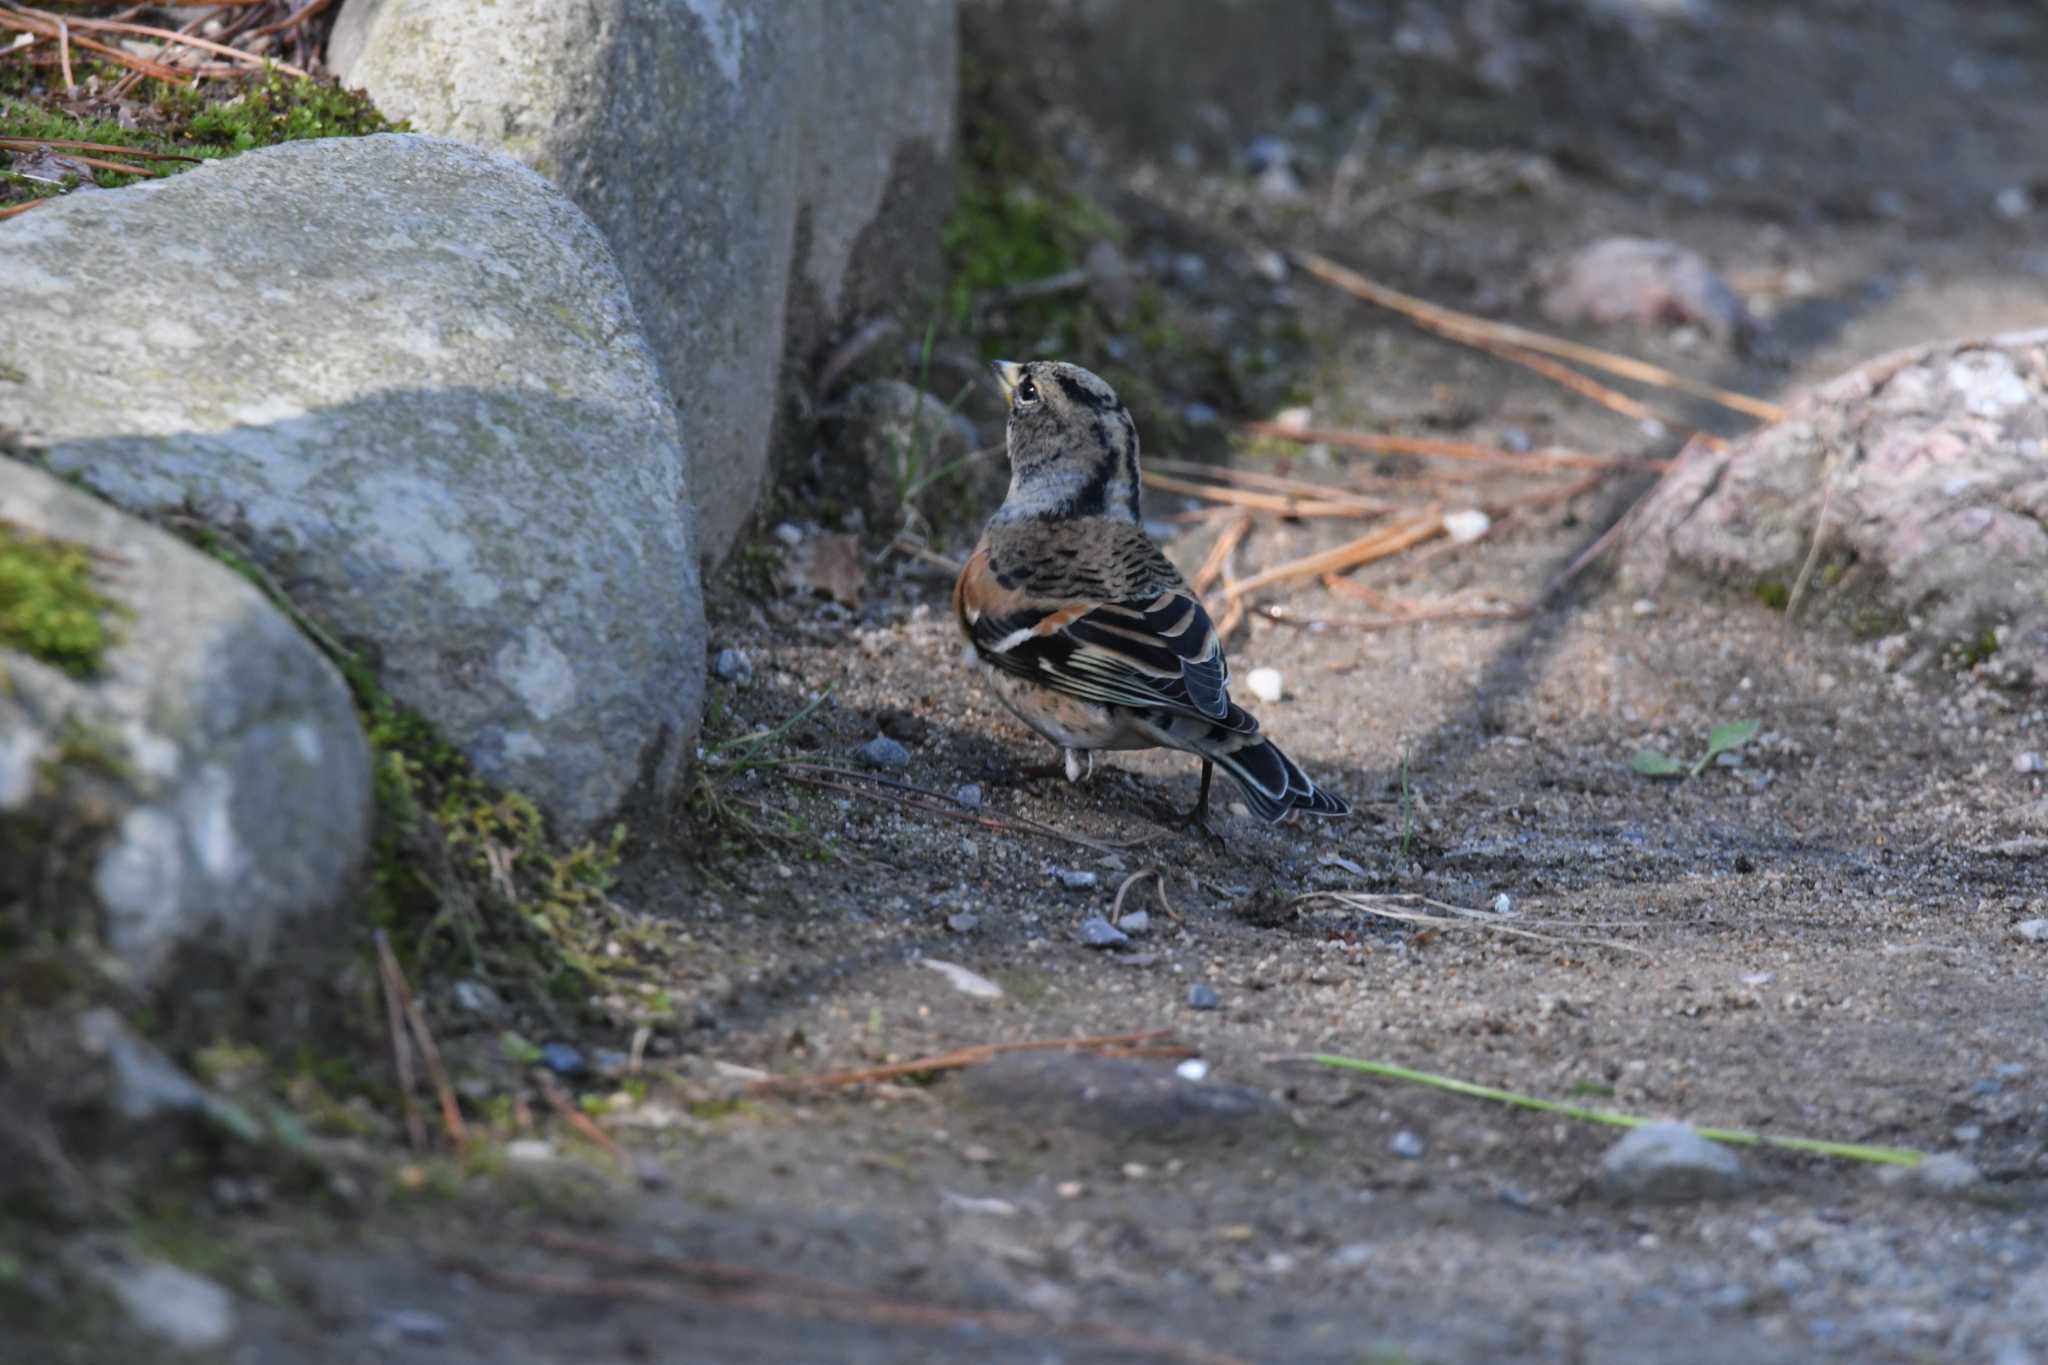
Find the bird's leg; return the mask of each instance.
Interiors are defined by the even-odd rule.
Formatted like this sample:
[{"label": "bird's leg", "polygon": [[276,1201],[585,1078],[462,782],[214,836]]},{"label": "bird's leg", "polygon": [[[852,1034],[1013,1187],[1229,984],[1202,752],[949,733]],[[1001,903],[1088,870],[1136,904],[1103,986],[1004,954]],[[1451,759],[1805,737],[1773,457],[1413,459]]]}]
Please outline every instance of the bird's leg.
[{"label": "bird's leg", "polygon": [[1202,773],[1198,801],[1193,809],[1184,813],[1174,812],[1174,821],[1180,828],[1198,830],[1214,842],[1221,844],[1225,841],[1208,824],[1211,785],[1213,778],[1213,762],[1205,758],[1202,762]]}]

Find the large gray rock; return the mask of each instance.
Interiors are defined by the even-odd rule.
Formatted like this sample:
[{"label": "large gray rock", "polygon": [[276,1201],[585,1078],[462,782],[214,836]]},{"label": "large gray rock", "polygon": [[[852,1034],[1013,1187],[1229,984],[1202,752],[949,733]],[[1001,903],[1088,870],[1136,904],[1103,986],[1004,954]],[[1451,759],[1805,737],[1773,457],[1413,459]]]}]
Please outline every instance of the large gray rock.
[{"label": "large gray rock", "polygon": [[328,61],[346,83],[365,87],[383,109],[423,130],[506,151],[560,185],[607,233],[680,408],[699,515],[699,548],[708,562],[722,558],[753,511],[767,470],[784,353],[804,358],[843,310],[903,303],[904,287],[935,260],[937,223],[948,207],[944,169],[950,156],[956,84],[953,0],[673,0],[348,0],[335,24]]},{"label": "large gray rock", "polygon": [[336,913],[348,906],[368,843],[371,818],[370,759],[346,687],[332,666],[260,593],[235,574],[168,535],[15,460],[0,458],[0,526],[89,548],[99,572],[98,589],[118,605],[115,642],[97,674],[81,677],[0,644],[0,902],[24,896],[40,914],[96,923],[100,938],[142,991],[195,984],[181,975],[197,954],[243,971],[277,960],[286,941],[302,971],[317,960],[298,946],[342,939]]},{"label": "large gray rock", "polygon": [[613,260],[590,220],[534,173],[503,157],[437,138],[389,135],[277,146],[120,194],[70,197],[0,226],[0,292],[15,301],[0,339],[0,376],[1,426],[17,427],[47,463],[134,510],[192,509],[247,539],[298,604],[371,662],[390,693],[434,722],[489,778],[531,795],[567,826],[585,828],[612,813],[644,777],[665,792],[700,715],[704,661],[702,608],[676,416]]},{"label": "large gray rock", "polygon": [[1655,591],[1675,569],[1773,594],[1804,585],[1804,601],[1867,629],[1909,628],[1932,650],[1962,645],[1981,653],[1986,631],[2000,640],[1996,666],[2014,680],[2048,686],[2048,329],[1981,340],[1926,345],[1875,359],[1795,399],[1785,419],[1718,450],[1696,442],[1636,516],[1624,561],[1625,576],[1641,591]]}]

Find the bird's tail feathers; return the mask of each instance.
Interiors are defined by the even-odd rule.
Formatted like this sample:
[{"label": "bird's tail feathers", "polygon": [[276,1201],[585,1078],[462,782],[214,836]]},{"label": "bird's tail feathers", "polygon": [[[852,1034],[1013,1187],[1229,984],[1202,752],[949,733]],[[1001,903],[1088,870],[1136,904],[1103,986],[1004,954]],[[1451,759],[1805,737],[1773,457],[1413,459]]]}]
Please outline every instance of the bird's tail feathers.
[{"label": "bird's tail feathers", "polygon": [[1164,744],[1199,755],[1215,764],[1237,784],[1251,812],[1269,823],[1281,821],[1291,810],[1319,816],[1347,816],[1352,808],[1341,797],[1317,787],[1301,768],[1277,746],[1258,732],[1256,721],[1234,703],[1220,721],[1180,715],[1155,715],[1150,722]]}]

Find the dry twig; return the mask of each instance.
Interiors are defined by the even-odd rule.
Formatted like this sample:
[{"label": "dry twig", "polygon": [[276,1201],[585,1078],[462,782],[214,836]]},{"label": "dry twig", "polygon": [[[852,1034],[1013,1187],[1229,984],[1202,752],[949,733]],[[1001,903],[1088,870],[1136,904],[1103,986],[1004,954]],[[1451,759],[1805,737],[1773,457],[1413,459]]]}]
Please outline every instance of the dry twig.
[{"label": "dry twig", "polygon": [[1491,464],[1527,472],[1563,469],[1663,468],[1665,461],[1603,456],[1558,449],[1514,453],[1502,448],[1457,441],[1340,429],[1295,428],[1267,422],[1246,422],[1240,428],[1251,434],[1307,444],[1321,443],[1374,453],[1397,454]]},{"label": "dry twig", "polygon": [[[291,64],[260,56],[185,32],[115,20],[72,17],[68,19],[49,12],[13,3],[9,0],[8,8],[25,16],[54,23],[62,30],[66,26],[90,32],[121,33],[153,38],[161,43],[185,46],[227,57],[234,63],[261,70],[266,64],[298,79],[311,79],[310,73]],[[77,39],[81,46],[88,45],[85,39]]]},{"label": "dry twig", "polygon": [[557,1114],[581,1135],[607,1153],[624,1173],[635,1169],[631,1158],[598,1124],[576,1106],[552,1074],[543,1068],[535,1068],[532,1074],[537,1087]]},{"label": "dry twig", "polygon": [[384,931],[378,930],[374,937],[394,1057],[394,1063],[408,1140],[414,1150],[423,1150],[426,1145],[425,1127],[414,1097],[415,1078],[404,1004],[404,988],[397,961]]},{"label": "dry twig", "polygon": [[1198,596],[1207,592],[1210,585],[1225,572],[1229,559],[1250,531],[1253,519],[1248,512],[1239,512],[1223,529],[1200,565],[1190,585],[1193,592]]},{"label": "dry twig", "polygon": [[1146,1048],[1146,1055],[1186,1057],[1193,1054],[1191,1049],[1165,1042],[1171,1031],[1161,1029],[1119,1034],[974,1045],[910,1061],[821,1073],[803,1077],[777,1077],[755,1082],[747,1088],[753,1093],[771,1093],[808,1088],[839,1088],[959,1069],[987,1062],[997,1056],[1015,1052],[1060,1050],[1096,1051]]},{"label": "dry twig", "polygon": [[1229,591],[1233,599],[1269,586],[1346,570],[1396,554],[1443,532],[1442,514],[1434,508],[1396,520],[1346,544],[1280,564],[1236,583]]},{"label": "dry twig", "polygon": [[1659,366],[1511,324],[1495,322],[1442,306],[1382,285],[1315,252],[1293,251],[1290,257],[1309,273],[1358,298],[1399,313],[1431,331],[1468,344],[1493,343],[1534,351],[1581,363],[1641,383],[1686,393],[1765,421],[1776,421],[1785,414],[1781,406],[1690,378]]},{"label": "dry twig", "polygon": [[[1292,905],[1322,900],[1334,901],[1345,908],[1386,919],[1434,929],[1475,929],[1562,946],[1598,947],[1625,954],[1649,957],[1647,950],[1613,940],[1576,935],[1549,933],[1528,926],[1539,921],[1504,923],[1500,915],[1461,907],[1415,894],[1378,894],[1338,891],[1313,891],[1294,898]],[[1617,921],[1592,927],[1636,927],[1637,921]],[[1423,910],[1411,909],[1407,906],[1423,906]]]}]

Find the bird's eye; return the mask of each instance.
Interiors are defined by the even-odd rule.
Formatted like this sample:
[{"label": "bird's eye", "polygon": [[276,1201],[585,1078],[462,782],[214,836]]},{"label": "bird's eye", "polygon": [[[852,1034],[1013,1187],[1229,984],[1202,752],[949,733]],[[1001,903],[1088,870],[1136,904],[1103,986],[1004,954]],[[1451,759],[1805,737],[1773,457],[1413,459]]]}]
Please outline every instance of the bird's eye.
[{"label": "bird's eye", "polygon": [[1016,398],[1019,405],[1026,405],[1038,402],[1040,395],[1033,379],[1027,376],[1021,380],[1016,389]]}]

